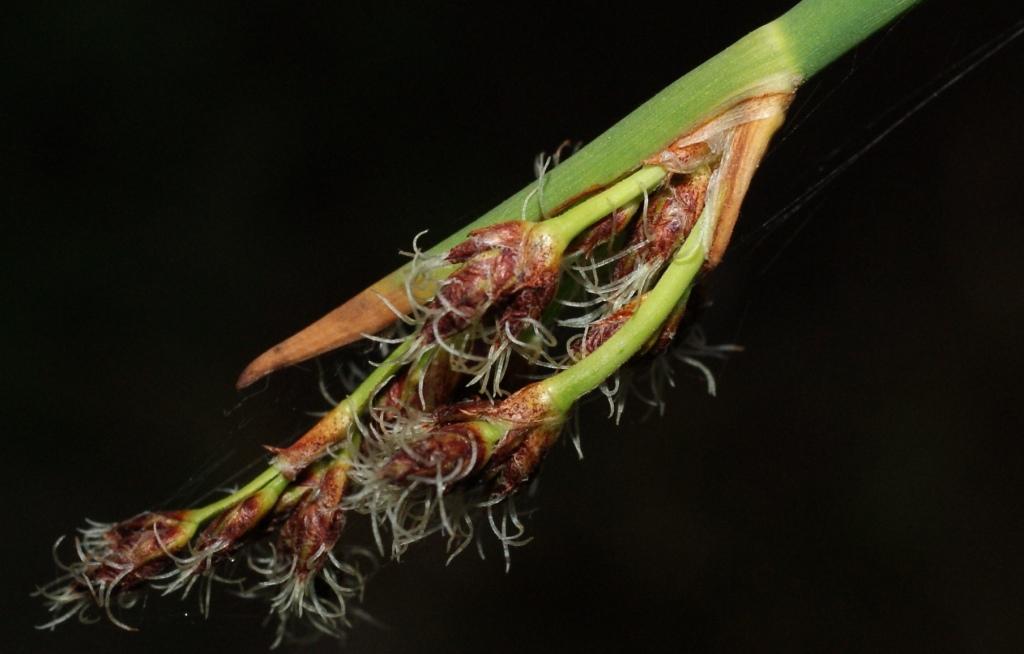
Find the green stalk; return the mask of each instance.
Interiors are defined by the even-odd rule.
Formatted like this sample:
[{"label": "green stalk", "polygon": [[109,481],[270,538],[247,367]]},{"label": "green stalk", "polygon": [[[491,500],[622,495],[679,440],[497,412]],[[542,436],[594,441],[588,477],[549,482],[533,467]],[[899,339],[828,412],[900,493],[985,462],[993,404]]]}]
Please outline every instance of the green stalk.
[{"label": "green stalk", "polygon": [[777,19],[761,29],[774,29],[779,32],[791,56],[793,65],[803,78],[807,78],[813,75],[914,6],[922,0],[804,0]]},{"label": "green stalk", "polygon": [[388,355],[352,392],[325,415],[321,419],[313,428],[290,447],[294,447],[308,438],[312,438],[319,444],[325,434],[330,436],[330,440],[340,439],[347,431],[357,416],[365,410],[376,390],[407,363],[406,355],[417,339],[413,336],[405,340]]},{"label": "green stalk", "polygon": [[285,483],[283,487],[287,485],[287,481],[275,468],[268,468],[247,484],[233,493],[202,507],[190,511],[191,518],[198,523],[204,522],[266,487],[270,485]]},{"label": "green stalk", "polygon": [[319,424],[332,423],[348,423],[366,408],[377,388],[407,363],[404,357],[415,341],[415,337],[410,337],[405,340],[388,355],[353,391],[322,418]]},{"label": "green stalk", "polygon": [[[537,180],[427,251],[435,254],[446,250],[465,239],[470,231],[505,221],[521,218],[531,221],[562,212],[576,202],[606,188],[629,175],[679,137],[690,132],[745,99],[769,93],[790,94],[800,84],[921,0],[803,0],[782,16],[752,32],[668,86],[543,177],[543,188]],[[303,361],[356,340],[360,334],[378,332],[394,319],[382,310],[377,296],[383,296],[400,306],[404,300],[403,280],[409,269],[408,264],[381,279],[344,304],[252,361],[236,382],[240,388],[279,368]],[[675,33],[685,39],[685,26]]]},{"label": "green stalk", "polygon": [[354,415],[362,412],[367,406],[377,388],[398,371],[406,362],[405,355],[412,346],[414,338],[408,338],[397,347],[360,383],[358,387],[335,408],[332,413],[344,405],[347,411]]},{"label": "green stalk", "polygon": [[[576,198],[617,181],[682,134],[768,83],[788,85],[791,90],[910,8],[921,0],[804,0],[776,20],[752,32],[667,87],[544,176],[544,213],[557,211]],[[443,251],[463,240],[469,231],[521,216],[528,220],[537,220],[543,215],[536,181],[430,249],[431,253]],[[400,278],[402,268],[388,277]]]},{"label": "green stalk", "polygon": [[[354,391],[337,405],[323,418],[320,422],[350,423],[354,417],[365,409],[377,388],[405,364],[404,356],[412,345],[412,339],[407,339],[390,353],[360,384]],[[263,471],[246,485],[227,496],[205,506],[192,510],[193,519],[199,522],[203,522],[215,516],[251,495],[271,485],[281,485],[282,490],[290,483],[273,464]]]},{"label": "green stalk", "polygon": [[555,410],[560,413],[568,411],[577,400],[596,388],[644,347],[658,331],[691,286],[707,256],[703,243],[703,233],[708,218],[705,211],[652,290],[644,296],[635,312],[616,333],[590,354],[569,368],[538,383],[543,387]]},{"label": "green stalk", "polygon": [[556,250],[564,250],[576,236],[589,226],[658,186],[666,177],[667,171],[659,166],[646,166],[600,193],[574,206],[558,216],[542,223],[540,228],[549,234],[556,242]]},{"label": "green stalk", "polygon": [[[652,98],[544,178],[544,201],[551,204],[542,208],[536,181],[468,226],[467,230],[506,220],[518,209],[526,220],[537,220],[551,208],[562,206],[590,190],[607,186],[692,128],[745,97],[770,91],[792,91],[802,82],[916,4],[920,0],[803,0],[781,17],[751,33],[683,77]],[[659,329],[691,285],[708,255],[702,242],[706,213],[700,220],[653,289],[643,299],[635,314],[608,340],[580,362],[542,382],[557,409],[565,412],[582,396],[589,393],[636,354]],[[552,221],[552,232],[563,239],[595,221],[591,214],[601,211],[603,216],[634,198],[635,194],[616,203],[599,196],[583,202]],[[600,195],[619,192],[645,184],[637,176],[652,175],[652,186],[664,177],[664,169],[646,166]],[[463,238],[462,231],[441,242],[435,249],[444,250]]]}]

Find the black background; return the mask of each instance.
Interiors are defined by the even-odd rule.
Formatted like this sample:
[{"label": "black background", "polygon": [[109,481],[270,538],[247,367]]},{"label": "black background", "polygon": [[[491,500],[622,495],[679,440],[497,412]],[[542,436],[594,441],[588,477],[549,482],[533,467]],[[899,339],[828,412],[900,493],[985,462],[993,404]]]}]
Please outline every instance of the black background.
[{"label": "black background", "polygon": [[[0,37],[2,151],[3,435],[3,650],[16,652],[171,651],[264,651],[271,635],[258,627],[263,608],[218,597],[210,621],[198,619],[193,602],[153,601],[136,621],[144,631],[129,635],[104,624],[35,633],[45,614],[28,592],[53,574],[48,545],[87,517],[110,520],[191,497],[257,456],[259,443],[288,441],[320,410],[312,365],[279,374],[253,392],[235,394],[233,379],[249,359],[393,268],[415,231],[446,234],[529,182],[533,155],[569,138],[587,141],[686,70],[785,9],[789,2],[710,2],[553,9],[508,3],[346,7],[340,4],[39,3],[6,14]],[[1021,19],[1017,6],[934,0],[839,62],[804,88],[747,201],[734,249],[713,281],[715,304],[705,319],[711,341],[741,343],[747,351],[718,366],[719,397],[709,399],[694,378],[679,385],[663,418],[641,421],[635,410],[613,429],[598,403],[585,416],[584,462],[559,447],[545,468],[530,546],[514,552],[512,571],[469,554],[445,569],[439,541],[382,570],[369,587],[366,607],[385,627],[361,626],[351,635],[348,652],[479,651],[1019,651],[1022,639],[1020,503],[1022,326],[1024,40],[1018,40],[910,118],[801,209],[768,228],[765,222],[957,71],[956,62]],[[322,642],[307,651],[337,651],[334,642]]]}]

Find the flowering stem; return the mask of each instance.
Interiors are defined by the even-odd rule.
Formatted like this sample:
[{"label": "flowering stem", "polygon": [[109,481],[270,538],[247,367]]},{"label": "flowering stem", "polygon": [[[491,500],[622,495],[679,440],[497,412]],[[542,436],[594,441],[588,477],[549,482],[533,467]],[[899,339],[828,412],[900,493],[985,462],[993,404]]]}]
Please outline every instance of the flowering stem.
[{"label": "flowering stem", "polygon": [[405,355],[412,346],[414,340],[410,338],[404,341],[397,347],[362,381],[357,388],[334,409],[336,412],[341,405],[348,405],[348,411],[355,415],[361,412],[368,406],[374,392],[406,363]]},{"label": "flowering stem", "polygon": [[[411,345],[411,341],[407,340],[389,354],[352,393],[330,411],[310,432],[325,425],[330,426],[333,434],[333,443],[345,434],[355,415],[365,409],[376,389],[400,368],[404,363],[404,355]],[[286,488],[290,481],[275,464],[266,469],[240,489],[207,505],[190,511],[190,518],[200,523],[206,521],[248,497],[266,488],[272,488],[278,495]]]},{"label": "flowering stem", "polygon": [[204,522],[264,488],[269,484],[279,483],[283,478],[277,470],[271,467],[265,470],[247,484],[231,494],[204,506],[190,511],[190,517],[200,523]]},{"label": "flowering stem", "polygon": [[352,393],[340,402],[307,432],[288,448],[281,450],[272,462],[272,468],[291,478],[315,460],[321,457],[327,449],[347,436],[350,428],[361,412],[365,410],[376,390],[401,368],[406,362],[406,355],[414,342],[415,338],[408,338],[392,351],[359,385]]},{"label": "flowering stem", "polygon": [[551,235],[560,246],[561,251],[565,249],[573,239],[585,229],[606,216],[656,187],[664,180],[667,174],[666,170],[659,166],[646,166],[596,195],[574,206],[558,216],[543,222],[539,228]]},{"label": "flowering stem", "polygon": [[[518,217],[533,221],[571,205],[573,201],[604,188],[634,171],[647,159],[676,139],[746,98],[768,92],[792,92],[806,79],[921,1],[917,0],[803,0],[782,16],[747,35],[665,88],[543,177],[543,208],[536,181],[429,249],[431,253],[443,252],[466,238],[468,232]],[[250,363],[237,382],[240,389],[279,368],[302,361],[357,340],[361,333],[375,333],[395,321],[392,313],[378,298],[383,296],[401,310],[409,310],[403,284],[409,266],[402,266],[305,329],[272,348]]]},{"label": "flowering stem", "polygon": [[596,388],[645,346],[657,333],[685,293],[689,290],[708,254],[703,242],[709,214],[705,211],[652,290],[643,297],[634,315],[613,335],[599,347],[583,359],[569,368],[540,382],[554,407],[561,412],[567,411],[580,398]]},{"label": "flowering stem", "polygon": [[919,2],[921,0],[803,0],[779,18],[752,32],[674,82],[635,110],[545,176],[543,200],[548,206],[542,208],[534,182],[438,245],[437,250],[446,249],[463,238],[466,231],[502,221],[519,214],[525,201],[525,218],[539,220],[543,210],[554,210],[591,189],[603,187],[621,177],[683,133],[772,80],[788,79],[795,85],[814,74]]}]

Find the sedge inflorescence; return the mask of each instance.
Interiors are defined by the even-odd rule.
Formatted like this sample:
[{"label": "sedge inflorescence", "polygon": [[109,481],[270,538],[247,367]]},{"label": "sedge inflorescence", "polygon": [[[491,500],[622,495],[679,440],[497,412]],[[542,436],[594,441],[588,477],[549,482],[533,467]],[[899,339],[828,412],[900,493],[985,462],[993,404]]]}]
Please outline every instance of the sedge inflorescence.
[{"label": "sedge inflorescence", "polygon": [[424,251],[415,239],[405,281],[409,312],[383,300],[399,322],[398,335],[367,335],[387,354],[312,429],[287,448],[274,448],[270,467],[248,484],[211,504],[186,510],[150,512],[113,524],[91,523],[70,541],[71,563],[54,553],[61,575],[37,590],[51,614],[43,629],[74,619],[88,622],[104,615],[116,626],[132,629],[125,615],[145,590],[198,596],[203,615],[209,612],[213,582],[223,582],[242,596],[263,599],[277,625],[276,643],[299,627],[339,636],[358,611],[350,607],[376,564],[369,549],[339,545],[349,518],[367,517],[378,554],[397,559],[413,544],[435,533],[444,539],[452,558],[475,542],[483,553],[485,533],[495,536],[508,566],[510,549],[529,541],[517,500],[536,478],[541,463],[566,431],[579,449],[576,411],[581,400],[596,389],[608,399],[611,416],[619,419],[630,394],[655,409],[663,408],[662,389],[674,383],[672,361],[689,364],[714,392],[714,380],[702,357],[722,357],[728,348],[710,348],[692,324],[696,278],[723,246],[722,226],[761,154],[749,155],[777,126],[782,104],[726,113],[717,130],[713,122],[676,142],[628,176],[542,221],[510,220],[470,232],[464,240],[443,252]]}]

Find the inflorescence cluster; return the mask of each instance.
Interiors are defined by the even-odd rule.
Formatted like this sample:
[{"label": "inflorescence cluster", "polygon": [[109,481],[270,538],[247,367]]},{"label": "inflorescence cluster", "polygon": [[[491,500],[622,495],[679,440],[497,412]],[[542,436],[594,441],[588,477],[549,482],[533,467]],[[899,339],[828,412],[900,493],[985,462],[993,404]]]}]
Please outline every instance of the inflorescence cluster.
[{"label": "inflorescence cluster", "polygon": [[[397,336],[369,335],[387,355],[308,432],[287,448],[274,449],[269,467],[242,488],[205,506],[184,510],[147,512],[115,524],[90,523],[70,540],[71,563],[54,553],[61,576],[37,590],[51,614],[43,629],[74,619],[88,622],[105,615],[114,625],[131,630],[124,615],[146,590],[198,596],[203,614],[208,613],[212,582],[223,581],[243,596],[264,598],[278,625],[277,643],[299,623],[330,635],[340,635],[354,613],[347,606],[360,595],[375,558],[366,550],[338,547],[348,517],[366,515],[379,553],[398,559],[411,544],[439,533],[453,558],[488,531],[497,537],[507,561],[510,548],[528,541],[515,501],[564,431],[579,445],[574,412],[581,399],[597,389],[608,399],[611,414],[617,421],[629,393],[661,409],[661,387],[672,382],[671,361],[681,361],[700,371],[713,394],[715,382],[700,356],[722,356],[728,348],[709,348],[697,330],[679,327],[691,318],[696,279],[721,257],[738,204],[766,142],[779,123],[788,96],[742,102],[665,149],[629,175],[543,221],[511,220],[473,231],[462,242],[439,254],[421,250],[415,240],[405,283],[410,311],[388,304],[398,324]],[[242,578],[225,576],[223,562],[245,561]]]}]

